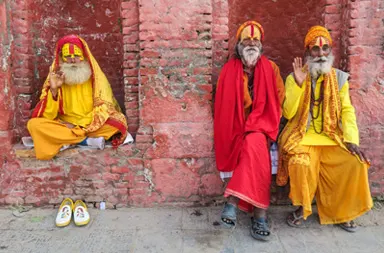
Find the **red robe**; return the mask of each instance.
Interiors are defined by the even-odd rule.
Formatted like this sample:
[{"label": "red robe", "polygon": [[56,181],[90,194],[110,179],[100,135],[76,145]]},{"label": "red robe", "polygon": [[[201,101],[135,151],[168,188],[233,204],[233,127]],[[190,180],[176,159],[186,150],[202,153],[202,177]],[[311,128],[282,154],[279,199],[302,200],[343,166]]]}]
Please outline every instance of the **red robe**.
[{"label": "red robe", "polygon": [[269,150],[267,139],[276,140],[280,120],[281,112],[275,73],[270,61],[263,55],[256,64],[254,75],[254,95],[251,114],[245,119],[244,106],[243,65],[240,59],[232,59],[226,63],[220,75],[215,100],[214,133],[216,160],[218,170],[223,172],[234,171],[230,181],[225,192],[225,196],[232,195],[240,198],[239,208],[250,212],[254,206],[266,209],[269,205],[269,196],[271,177],[271,168]]}]

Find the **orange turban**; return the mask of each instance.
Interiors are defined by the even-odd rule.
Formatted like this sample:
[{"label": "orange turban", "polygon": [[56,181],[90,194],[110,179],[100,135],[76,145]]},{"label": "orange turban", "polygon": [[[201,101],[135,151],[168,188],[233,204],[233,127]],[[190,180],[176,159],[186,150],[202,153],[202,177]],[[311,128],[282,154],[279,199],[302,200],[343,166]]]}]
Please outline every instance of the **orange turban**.
[{"label": "orange turban", "polygon": [[306,48],[312,43],[319,37],[324,37],[328,42],[331,47],[332,45],[332,39],[329,32],[325,27],[321,26],[314,26],[312,27],[311,27],[307,33],[307,34],[304,41],[304,47]]},{"label": "orange turban", "polygon": [[[264,39],[264,32],[263,28],[258,22],[254,21],[247,21],[240,26],[237,31],[236,38],[239,42],[240,39],[241,41],[246,37],[255,38],[261,41],[261,43]],[[255,29],[256,27],[256,31]]]}]

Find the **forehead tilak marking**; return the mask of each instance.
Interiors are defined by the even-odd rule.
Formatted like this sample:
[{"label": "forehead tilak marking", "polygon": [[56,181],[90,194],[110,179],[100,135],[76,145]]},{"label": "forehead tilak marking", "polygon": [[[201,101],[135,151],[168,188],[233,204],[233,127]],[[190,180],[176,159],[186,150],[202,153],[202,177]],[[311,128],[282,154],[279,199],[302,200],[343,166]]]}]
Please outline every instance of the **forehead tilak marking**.
[{"label": "forehead tilak marking", "polygon": [[69,52],[70,54],[74,54],[74,45],[73,44],[69,44]]},{"label": "forehead tilak marking", "polygon": [[255,37],[254,36],[254,26],[252,25],[250,25],[251,29],[251,38]]}]

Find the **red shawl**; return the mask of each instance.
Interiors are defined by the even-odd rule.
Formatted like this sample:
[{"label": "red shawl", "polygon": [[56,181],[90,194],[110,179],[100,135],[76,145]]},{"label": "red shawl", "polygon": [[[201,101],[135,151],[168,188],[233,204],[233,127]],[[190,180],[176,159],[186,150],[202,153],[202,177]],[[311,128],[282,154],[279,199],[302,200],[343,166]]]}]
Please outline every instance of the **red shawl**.
[{"label": "red shawl", "polygon": [[263,133],[272,140],[276,140],[281,115],[281,111],[277,89],[276,78],[271,64],[265,56],[261,56],[256,65],[254,75],[254,97],[252,107],[252,111],[246,120],[245,118],[244,107],[244,91],[243,68],[241,60],[237,59],[232,59],[227,62],[223,68],[219,80],[215,98],[214,135],[216,162],[218,170],[223,172],[235,170],[245,134],[251,132],[259,132]]}]

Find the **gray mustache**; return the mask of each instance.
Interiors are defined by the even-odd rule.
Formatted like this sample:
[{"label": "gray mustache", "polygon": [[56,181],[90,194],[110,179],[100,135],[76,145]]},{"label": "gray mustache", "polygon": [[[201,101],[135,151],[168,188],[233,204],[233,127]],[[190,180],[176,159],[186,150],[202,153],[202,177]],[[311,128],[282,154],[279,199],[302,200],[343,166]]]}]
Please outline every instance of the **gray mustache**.
[{"label": "gray mustache", "polygon": [[329,59],[327,57],[323,56],[319,57],[312,58],[314,59],[311,61],[316,62],[325,62]]},{"label": "gray mustache", "polygon": [[256,46],[248,46],[243,49],[246,51],[256,51],[256,52],[260,51],[258,47]]}]

